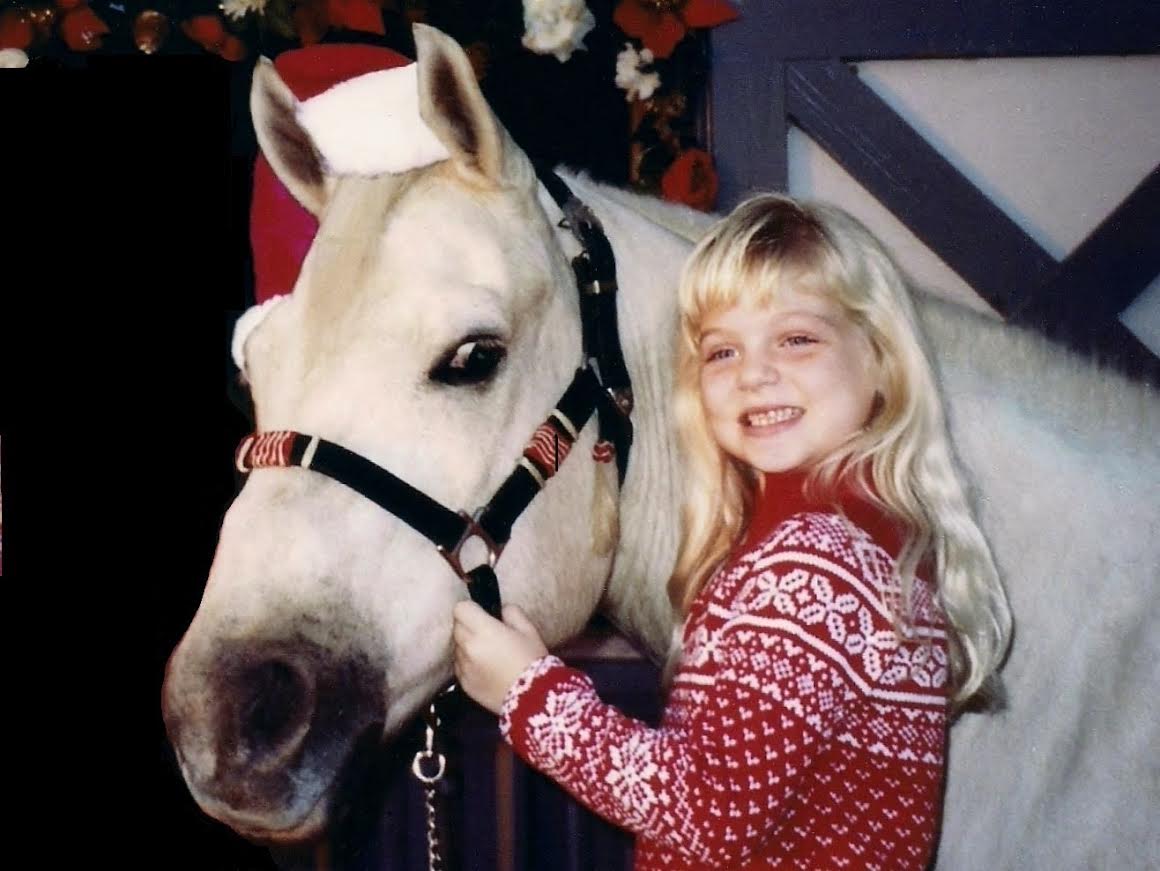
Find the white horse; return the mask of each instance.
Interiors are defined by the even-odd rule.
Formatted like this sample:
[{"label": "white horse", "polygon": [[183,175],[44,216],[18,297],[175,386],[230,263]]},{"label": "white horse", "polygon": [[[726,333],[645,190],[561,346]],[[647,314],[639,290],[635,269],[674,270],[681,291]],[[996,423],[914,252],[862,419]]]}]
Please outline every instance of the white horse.
[{"label": "white horse", "polygon": [[[943,303],[920,299],[961,457],[1013,603],[1019,628],[1006,673],[1009,706],[998,716],[967,715],[954,727],[939,869],[1143,867],[1160,855],[1157,699],[1160,694],[1160,531],[1158,527],[1160,403],[1154,393],[1056,349],[1037,337]],[[523,155],[487,108],[462,50],[437,30],[415,27],[421,117],[450,156],[424,168],[373,177],[331,176],[295,116],[295,100],[269,64],[256,68],[252,99],[259,142],[279,178],[321,222],[294,293],[271,307],[243,344],[258,429],[306,432],[355,450],[450,508],[471,510],[489,501],[582,362],[578,304],[568,260],[578,250]],[[164,704],[167,726],[189,789],[204,810],[255,841],[292,843],[316,837],[327,826],[352,753],[369,736],[388,742],[449,679],[451,610],[466,588],[427,540],[388,512],[328,477],[299,469],[256,468],[226,515],[201,606],[167,667]],[[669,414],[677,270],[709,218],[562,173],[599,218],[617,256],[621,340],[636,396],[635,437],[626,478],[616,497],[615,465],[591,462],[596,424],[586,425],[567,459],[518,522],[497,566],[504,598],[523,607],[552,646],[575,636],[598,607],[655,655],[667,650],[672,619],[664,590],[677,548],[680,473]]]}]

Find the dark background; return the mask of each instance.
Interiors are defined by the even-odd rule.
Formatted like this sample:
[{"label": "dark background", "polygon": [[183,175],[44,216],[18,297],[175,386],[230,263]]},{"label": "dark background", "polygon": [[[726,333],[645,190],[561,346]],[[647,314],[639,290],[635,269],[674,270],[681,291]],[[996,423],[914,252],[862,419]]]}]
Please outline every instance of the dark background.
[{"label": "dark background", "polygon": [[16,793],[37,830],[16,834],[33,851],[26,867],[256,869],[271,867],[264,852],[245,844],[197,810],[177,775],[160,720],[160,686],[165,661],[197,607],[222,514],[232,494],[231,446],[246,424],[225,398],[230,313],[243,307],[248,278],[238,211],[239,165],[230,158],[230,71],[217,58],[130,58],[95,58],[85,69],[31,68],[0,75],[5,221],[2,276],[4,559],[9,625],[26,640],[11,649],[13,683],[8,706],[28,780]]},{"label": "dark background", "polygon": [[[0,72],[0,207],[0,341],[3,377],[0,404],[0,483],[3,487],[3,561],[10,643],[9,727],[22,776],[12,790],[29,828],[16,834],[32,851],[28,867],[189,869],[241,871],[276,868],[266,850],[249,844],[197,809],[178,773],[159,713],[164,664],[197,609],[223,514],[235,491],[232,451],[248,424],[227,398],[231,321],[252,302],[247,209],[255,144],[247,112],[250,60],[234,66],[206,53],[157,56],[113,52],[82,58],[40,58],[26,69]],[[484,87],[504,123],[532,156],[565,163],[622,183],[627,165],[627,110],[610,79],[620,42],[603,21],[571,64],[513,51],[510,66],[491,66]],[[597,66],[606,80],[593,86]]]}]

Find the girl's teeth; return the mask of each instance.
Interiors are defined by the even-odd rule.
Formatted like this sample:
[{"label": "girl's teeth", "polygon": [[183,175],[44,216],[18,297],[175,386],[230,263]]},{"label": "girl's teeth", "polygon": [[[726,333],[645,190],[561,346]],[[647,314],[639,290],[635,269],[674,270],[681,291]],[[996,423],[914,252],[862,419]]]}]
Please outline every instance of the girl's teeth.
[{"label": "girl's teeth", "polygon": [[747,417],[747,421],[750,426],[770,426],[800,416],[801,410],[797,408],[785,407],[765,412],[749,414]]}]

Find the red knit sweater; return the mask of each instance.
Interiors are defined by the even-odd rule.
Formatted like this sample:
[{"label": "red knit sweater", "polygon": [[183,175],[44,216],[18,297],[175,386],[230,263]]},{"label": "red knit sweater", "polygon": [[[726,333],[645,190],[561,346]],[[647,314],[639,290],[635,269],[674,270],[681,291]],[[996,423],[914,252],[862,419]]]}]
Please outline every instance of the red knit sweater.
[{"label": "red knit sweater", "polygon": [[767,476],[767,487],[744,542],[697,596],[684,627],[683,654],[659,729],[651,728],[600,702],[588,677],[549,655],[533,663],[509,690],[500,717],[501,731],[517,753],[597,813],[636,834],[636,869],[770,868],[923,870],[932,855],[944,765],[948,668],[944,622],[926,582],[915,581],[913,632],[900,644],[886,603],[900,594],[894,570],[900,539],[889,520],[863,500],[842,498],[843,517],[830,508],[808,504],[801,495],[801,475]]}]

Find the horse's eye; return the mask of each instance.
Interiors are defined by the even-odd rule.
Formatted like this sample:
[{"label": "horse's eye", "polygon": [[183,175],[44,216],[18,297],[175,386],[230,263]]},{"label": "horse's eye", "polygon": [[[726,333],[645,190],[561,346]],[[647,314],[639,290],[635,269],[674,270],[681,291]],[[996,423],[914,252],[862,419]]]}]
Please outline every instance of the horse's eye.
[{"label": "horse's eye", "polygon": [[506,355],[506,349],[501,340],[495,337],[472,337],[463,342],[442,358],[432,369],[428,376],[433,380],[448,385],[480,384],[491,377]]}]

